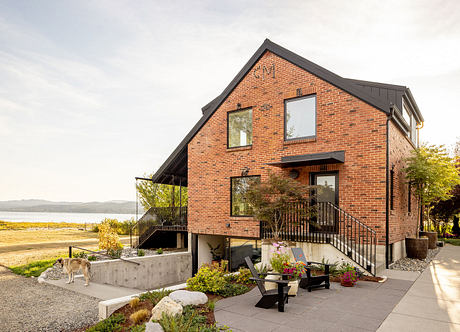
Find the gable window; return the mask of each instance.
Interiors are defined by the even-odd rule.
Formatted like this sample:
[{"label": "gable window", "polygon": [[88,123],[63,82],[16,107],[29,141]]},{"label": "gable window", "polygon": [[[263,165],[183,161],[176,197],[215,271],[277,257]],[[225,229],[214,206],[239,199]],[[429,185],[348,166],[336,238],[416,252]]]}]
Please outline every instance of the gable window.
[{"label": "gable window", "polygon": [[285,102],[285,140],[290,140],[306,138],[312,138],[316,136],[316,95],[311,95],[303,97],[287,100]]},{"label": "gable window", "polygon": [[227,135],[228,139],[228,148],[241,147],[248,146],[252,145],[252,109],[245,109],[243,110],[233,111],[228,113],[227,126],[228,124],[228,131]]},{"label": "gable window", "polygon": [[231,177],[231,216],[251,216],[253,213],[252,208],[246,200],[246,194],[252,183],[260,183],[260,176],[246,176],[242,177]]},{"label": "gable window", "polygon": [[417,137],[416,122],[415,118],[412,114],[410,123],[411,127],[410,137],[412,141],[416,146],[417,143]]},{"label": "gable window", "polygon": [[404,101],[403,102],[403,106],[402,115],[407,124],[410,125],[411,123],[411,113],[408,108],[408,107]]}]

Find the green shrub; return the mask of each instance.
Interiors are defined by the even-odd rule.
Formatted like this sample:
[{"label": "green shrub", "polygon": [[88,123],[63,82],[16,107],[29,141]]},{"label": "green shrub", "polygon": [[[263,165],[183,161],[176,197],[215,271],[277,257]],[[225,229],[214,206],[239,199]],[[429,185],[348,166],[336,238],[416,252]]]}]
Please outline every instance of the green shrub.
[{"label": "green shrub", "polygon": [[226,283],[223,288],[218,291],[217,294],[222,296],[224,297],[228,297],[240,295],[246,293],[249,289],[247,286],[239,284]]},{"label": "green shrub", "polygon": [[205,316],[199,314],[199,312],[191,306],[185,306],[184,310],[182,315],[170,316],[163,313],[162,317],[159,322],[163,328],[165,332],[198,332],[202,330],[205,326],[207,320]]},{"label": "green shrub", "polygon": [[214,324],[207,326],[201,327],[199,331],[202,332],[216,332],[227,331],[231,331],[228,326],[218,326],[215,322]]},{"label": "green shrub", "polygon": [[73,252],[72,254],[73,258],[81,258],[85,259],[87,258],[87,254],[83,251],[79,251],[77,252]]},{"label": "green shrub", "polygon": [[163,250],[164,249],[160,248],[156,250],[157,254],[163,254]]},{"label": "green shrub", "polygon": [[141,257],[144,256],[145,256],[145,251],[142,249],[138,249],[137,252],[137,256]]},{"label": "green shrub", "polygon": [[133,326],[130,328],[130,332],[145,332],[145,324],[141,324],[143,325],[137,325]]},{"label": "green shrub", "polygon": [[111,257],[117,259],[121,257],[122,252],[122,248],[117,248],[119,249],[109,249],[107,250],[107,254]]},{"label": "green shrub", "polygon": [[215,301],[210,300],[209,302],[208,300],[207,306],[210,311],[214,311],[215,307]]},{"label": "green shrub", "polygon": [[97,259],[97,257],[93,255],[91,255],[87,257],[88,261],[96,261]]},{"label": "green shrub", "polygon": [[98,224],[94,224],[92,227],[91,231],[97,233],[99,232],[99,226]]},{"label": "green shrub", "polygon": [[200,291],[206,293],[212,293],[217,294],[224,289],[225,285],[228,283],[224,275],[224,271],[211,265],[203,265],[199,270],[195,276],[187,280],[187,287],[194,291]]},{"label": "green shrub", "polygon": [[125,317],[121,314],[116,314],[111,316],[106,319],[101,321],[95,325],[85,331],[88,332],[104,332],[121,331],[122,327],[123,326],[119,325],[125,322]]},{"label": "green shrub", "polygon": [[139,296],[139,298],[141,301],[150,300],[154,306],[155,305],[164,297],[167,296],[171,293],[172,293],[172,290],[169,290],[163,289],[159,291],[152,291],[144,293]]},{"label": "green shrub", "polygon": [[252,277],[252,275],[249,269],[245,268],[240,268],[238,272],[239,272],[236,276],[235,280],[237,283],[244,284],[252,283],[254,281],[249,280],[250,277]]}]

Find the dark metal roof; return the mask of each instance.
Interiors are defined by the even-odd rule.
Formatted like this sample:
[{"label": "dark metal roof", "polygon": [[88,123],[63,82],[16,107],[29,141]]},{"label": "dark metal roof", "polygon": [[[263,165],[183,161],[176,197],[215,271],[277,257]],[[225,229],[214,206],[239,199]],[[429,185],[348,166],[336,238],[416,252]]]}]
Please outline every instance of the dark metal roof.
[{"label": "dark metal roof", "polygon": [[[179,184],[179,178],[182,178],[182,185],[186,185],[187,171],[187,145],[194,136],[220,106],[232,91],[241,81],[257,61],[262,57],[265,52],[269,51],[276,55],[322,79],[356,97],[388,115],[390,112],[390,102],[380,96],[380,91],[378,94],[373,93],[372,88],[369,90],[364,83],[357,83],[366,81],[360,81],[345,79],[314,63],[266,39],[245,65],[220,95],[206,105],[202,109],[203,115],[200,119],[167,159],[153,176],[152,181],[157,183],[172,184]],[[367,83],[377,84],[372,82]]]},{"label": "dark metal roof", "polygon": [[292,156],[288,156],[282,157],[280,162],[267,163],[267,165],[275,166],[284,168],[285,167],[294,167],[310,165],[332,164],[337,163],[345,163],[345,151],[334,151],[332,152],[328,152],[309,154]]},{"label": "dark metal roof", "polygon": [[348,81],[356,85],[368,93],[372,95],[376,98],[379,98],[386,102],[396,105],[399,110],[402,110],[402,98],[404,95],[407,99],[410,107],[415,115],[417,122],[423,122],[424,120],[416,103],[409,88],[405,86],[383,83],[360,80],[352,79],[345,79]]}]

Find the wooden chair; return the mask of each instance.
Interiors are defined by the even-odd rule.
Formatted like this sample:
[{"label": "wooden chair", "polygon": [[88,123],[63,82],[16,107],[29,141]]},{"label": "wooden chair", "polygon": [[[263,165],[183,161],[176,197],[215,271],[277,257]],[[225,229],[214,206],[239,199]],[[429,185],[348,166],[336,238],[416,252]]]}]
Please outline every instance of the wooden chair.
[{"label": "wooden chair", "polygon": [[[288,293],[290,288],[287,280],[272,280],[260,278],[260,274],[256,270],[250,258],[251,257],[245,257],[245,261],[253,277],[249,279],[255,281],[261,293],[262,297],[259,302],[254,306],[267,309],[278,303],[278,312],[284,312],[284,304],[288,302]],[[277,289],[270,290],[266,291],[264,284],[266,282],[273,282],[277,283]]]},{"label": "wooden chair", "polygon": [[[302,249],[300,248],[291,248],[294,257],[296,261],[306,263],[306,271],[304,275],[302,275],[299,285],[300,288],[307,289],[310,293],[313,288],[324,287],[328,290],[330,288],[329,273],[329,268],[332,264],[321,263],[317,262],[307,261]],[[313,276],[311,273],[311,268],[308,267],[312,264],[324,265],[324,275],[317,275]]]}]

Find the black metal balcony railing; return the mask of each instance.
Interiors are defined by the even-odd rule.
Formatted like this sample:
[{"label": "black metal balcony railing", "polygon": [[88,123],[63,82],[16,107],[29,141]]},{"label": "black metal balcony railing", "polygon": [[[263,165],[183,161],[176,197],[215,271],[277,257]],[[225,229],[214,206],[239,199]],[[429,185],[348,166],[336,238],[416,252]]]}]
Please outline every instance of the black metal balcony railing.
[{"label": "black metal balcony railing", "polygon": [[306,201],[290,202],[284,208],[280,210],[281,218],[276,228],[272,227],[265,222],[261,222],[260,235],[262,239],[267,239],[277,237],[282,240],[299,242],[322,243],[327,243],[332,245],[370,273],[375,275],[376,271],[376,248],[377,240],[375,231],[360,221],[337,206],[329,202],[319,202],[312,205]]},{"label": "black metal balcony railing", "polygon": [[152,207],[143,215],[131,229],[131,247],[138,247],[146,241],[157,231],[165,230],[172,231],[183,231],[187,230],[187,206],[182,207]]}]

